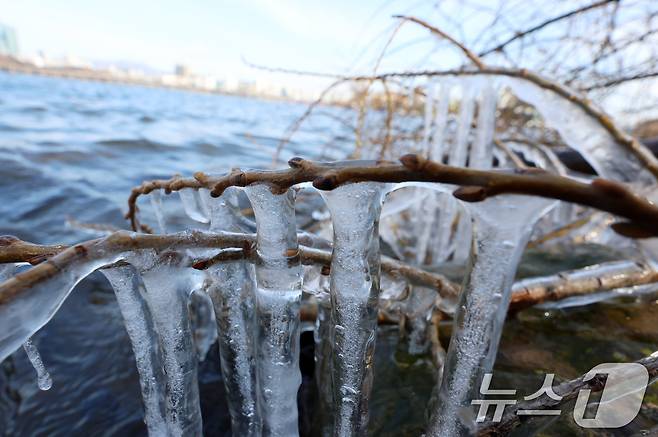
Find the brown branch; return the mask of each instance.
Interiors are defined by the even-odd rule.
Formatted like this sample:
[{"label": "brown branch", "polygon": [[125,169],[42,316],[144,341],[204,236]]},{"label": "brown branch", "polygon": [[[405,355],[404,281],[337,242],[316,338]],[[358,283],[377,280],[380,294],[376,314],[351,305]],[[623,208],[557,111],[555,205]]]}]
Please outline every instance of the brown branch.
[{"label": "brown branch", "polygon": [[[591,101],[559,83],[551,80],[525,69],[512,69],[497,67],[487,67],[482,69],[470,70],[459,69],[455,70],[390,73],[381,75],[378,77],[415,77],[422,76],[427,77],[442,76],[477,75],[496,75],[516,78],[530,82],[542,88],[550,91],[580,107],[585,113],[593,118],[621,145],[625,147],[658,179],[658,159],[635,138],[623,131],[607,114],[595,107]],[[351,80],[361,80],[362,78],[356,77]]]},{"label": "brown branch", "polygon": [[440,37],[445,39],[458,48],[465,54],[468,59],[472,61],[474,65],[480,69],[484,69],[485,65],[480,57],[450,35],[436,27],[416,17],[400,15],[395,15],[392,17],[415,23],[427,29],[432,33]]},{"label": "brown branch", "polygon": [[[595,120],[621,145],[629,150],[649,171],[658,180],[658,159],[635,138],[625,132],[606,114],[595,106],[589,99],[573,91],[566,86],[525,69],[521,69],[483,66],[473,70],[458,69],[450,70],[434,70],[386,73],[373,76],[344,76],[340,75],[282,69],[271,69],[275,71],[286,72],[290,74],[309,75],[318,75],[337,79],[336,83],[383,80],[399,78],[483,75],[494,75],[512,77],[530,82],[544,89],[548,90],[580,107],[584,112]],[[313,103],[315,104],[322,100],[322,97]]]},{"label": "brown branch", "polygon": [[507,146],[503,140],[494,137],[493,143],[507,155],[517,168],[522,169],[527,169],[528,167],[522,159],[513,151]]},{"label": "brown branch", "polygon": [[[559,401],[547,396],[542,396],[536,399],[521,402],[507,409],[500,422],[486,424],[479,429],[477,436],[508,436],[510,432],[521,424],[524,417],[516,414],[520,410],[543,410],[556,409],[560,406],[576,398],[581,389],[589,389],[593,394],[602,391],[605,386],[605,380],[597,376],[587,381],[584,380],[585,375],[580,377],[563,383],[553,388],[557,395],[562,397]],[[658,377],[658,352],[635,362],[643,365],[647,370],[649,374],[649,380],[651,381]]]},{"label": "brown branch", "polygon": [[[31,285],[49,278],[75,262],[92,260],[96,256],[104,257],[111,253],[144,249],[166,249],[200,247],[224,248],[221,252],[211,258],[193,261],[191,267],[202,271],[215,264],[243,259],[253,262],[255,238],[254,234],[212,234],[197,232],[192,236],[185,234],[151,235],[136,234],[120,231],[107,238],[92,240],[78,244],[72,248],[64,245],[44,246],[22,241],[14,237],[5,236],[0,238],[5,244],[0,247],[0,263],[11,263],[28,262],[38,264],[27,280],[21,276],[20,281],[28,280]],[[513,285],[510,311],[514,312],[539,303],[618,288],[658,282],[658,273],[645,264],[628,261],[617,261],[548,276],[531,278],[517,282]],[[381,260],[382,271],[390,275],[405,278],[409,283],[434,289],[444,298],[451,299],[458,295],[460,287],[440,274],[432,273],[382,255]],[[302,263],[323,266],[327,275],[331,262],[331,251],[308,247],[316,243],[317,237],[301,233],[297,236],[301,244],[299,250]],[[0,288],[0,303],[6,303],[5,293],[13,293],[2,284]]]},{"label": "brown branch", "polygon": [[636,238],[658,236],[658,207],[644,198],[637,195],[620,183],[604,179],[596,179],[589,184],[535,169],[515,172],[491,171],[452,167],[428,160],[418,155],[406,155],[401,158],[402,165],[391,162],[353,161],[325,164],[294,158],[289,161],[290,169],[274,171],[244,171],[236,170],[225,176],[218,177],[197,173],[194,179],[175,178],[169,181],[146,182],[133,190],[129,199],[128,216],[134,226],[138,221],[134,218],[138,196],[159,188],[169,192],[184,188],[209,188],[213,197],[219,197],[227,187],[234,186],[244,187],[256,183],[269,184],[275,192],[282,192],[299,183],[312,182],[314,187],[321,190],[331,190],[343,184],[368,181],[395,183],[412,181],[441,183],[463,186],[453,194],[461,200],[468,202],[482,201],[489,197],[502,194],[523,194],[555,199],[587,206],[625,218],[626,222],[613,224],[613,229],[623,235]]},{"label": "brown branch", "polygon": [[628,261],[616,261],[601,264],[548,276],[525,279],[514,284],[510,306],[510,310],[517,311],[530,306],[550,301],[556,301],[571,297],[589,294],[597,292],[658,282],[658,273],[645,263]]},{"label": "brown branch", "polygon": [[[83,261],[87,262],[130,251],[148,249],[227,248],[213,258],[195,261],[191,267],[202,270],[217,262],[225,262],[241,259],[251,259],[256,238],[254,234],[225,233],[219,234],[199,232],[160,235],[138,234],[120,231],[105,238],[86,241],[72,247],[62,246],[41,246],[22,241],[14,237],[0,237],[0,242],[7,242],[0,246],[0,263],[34,262],[38,265],[0,285],[0,304],[6,303],[39,282],[49,279],[71,265]],[[432,273],[383,256],[381,264],[383,272],[406,278],[410,283],[432,288],[444,297],[453,298],[458,294],[459,287],[440,274]],[[331,261],[331,252],[300,245],[300,255],[303,263],[329,266]],[[301,232],[298,237],[300,243],[310,245],[316,243],[315,239]]]},{"label": "brown branch", "polygon": [[604,82],[596,83],[587,87],[579,88],[584,91],[588,92],[593,90],[615,86],[632,81],[645,79],[650,78],[654,78],[658,76],[658,71],[651,71],[634,74],[634,75],[618,77],[610,79]]},{"label": "brown branch", "polygon": [[495,52],[503,51],[506,46],[515,41],[555,23],[590,10],[604,6],[610,3],[615,3],[620,0],[603,0],[598,2],[581,7],[571,11],[552,18],[529,28],[523,31],[518,31],[511,37],[494,47],[485,50],[479,53],[480,58]]}]

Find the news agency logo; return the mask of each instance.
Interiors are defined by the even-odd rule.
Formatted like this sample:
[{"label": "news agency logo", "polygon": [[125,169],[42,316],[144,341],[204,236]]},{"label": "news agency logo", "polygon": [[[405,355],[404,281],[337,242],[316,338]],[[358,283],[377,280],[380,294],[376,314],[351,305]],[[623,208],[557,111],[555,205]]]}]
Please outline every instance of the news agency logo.
[{"label": "news agency logo", "polygon": [[[619,428],[631,422],[639,413],[649,379],[648,370],[640,363],[603,363],[594,367],[582,377],[583,382],[587,382],[605,375],[606,377],[594,418],[585,418],[592,390],[588,388],[581,388],[578,392],[573,413],[574,422],[584,428]],[[470,404],[479,406],[476,422],[480,423],[484,421],[491,407],[494,406],[492,422],[500,422],[507,406],[517,405],[517,399],[475,399]],[[546,374],[543,384],[536,392],[524,397],[524,401],[532,401],[541,397],[545,396],[553,400],[552,405],[558,406],[563,397],[553,389],[554,374]],[[484,376],[480,389],[480,394],[485,395],[510,396],[516,395],[517,389],[490,389],[492,374],[488,373]],[[553,416],[560,415],[562,411],[558,409],[545,409],[517,408],[515,414],[521,416]]]}]

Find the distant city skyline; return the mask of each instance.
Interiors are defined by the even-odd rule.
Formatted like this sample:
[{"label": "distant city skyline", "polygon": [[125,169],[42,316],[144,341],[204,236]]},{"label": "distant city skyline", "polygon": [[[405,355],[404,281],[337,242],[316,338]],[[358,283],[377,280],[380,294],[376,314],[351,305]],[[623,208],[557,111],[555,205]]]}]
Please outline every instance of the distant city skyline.
[{"label": "distant city skyline", "polygon": [[[31,0],[0,0],[2,23],[16,30],[21,55],[31,57],[43,54],[52,58],[69,58],[101,65],[127,66],[172,74],[176,65],[184,65],[196,73],[213,76],[222,81],[271,82],[278,86],[305,89],[316,92],[327,84],[327,80],[276,75],[248,67],[243,60],[266,66],[339,73],[363,73],[371,69],[375,59],[397,22],[391,16],[396,13],[414,13],[431,17],[432,7],[425,2],[410,7],[408,2],[377,0],[354,2],[340,0],[333,2],[290,0],[273,1],[263,0],[221,1],[200,0],[183,3],[170,0],[91,2],[80,0],[40,1]],[[414,59],[420,62],[432,45],[431,41],[423,46],[411,45],[403,56],[393,57],[390,67],[407,68]],[[397,38],[400,42],[410,41],[428,33],[422,29],[408,26]]]}]

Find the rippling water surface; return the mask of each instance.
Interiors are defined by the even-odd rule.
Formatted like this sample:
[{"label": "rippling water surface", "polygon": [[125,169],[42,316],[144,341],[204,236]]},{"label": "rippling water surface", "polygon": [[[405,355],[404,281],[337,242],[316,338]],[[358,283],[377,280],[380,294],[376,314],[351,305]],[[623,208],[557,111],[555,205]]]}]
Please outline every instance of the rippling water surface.
[{"label": "rippling water surface", "polygon": [[[195,171],[224,172],[233,166],[267,167],[286,127],[307,108],[299,104],[0,73],[0,232],[38,243],[73,243],[93,236],[66,222],[103,223],[125,228],[124,214],[129,190],[145,179],[168,178],[177,172],[188,176]],[[134,359],[115,299],[103,277],[94,275],[79,285],[52,321],[37,334],[34,340],[53,379],[53,387],[45,393],[38,390],[34,371],[21,350],[0,365],[0,427],[7,436],[121,436],[146,435]],[[570,309],[526,309],[506,324],[494,378],[494,387],[518,388],[521,394],[531,394],[542,384],[543,372],[557,373],[556,380],[576,377],[601,362],[636,360],[658,349],[658,300],[627,298]],[[371,420],[371,434],[381,436],[420,435],[435,378],[429,356],[409,356],[396,327],[381,327],[377,344]],[[351,146],[347,129],[330,117],[318,117],[305,124],[281,157],[342,158]],[[229,425],[216,348],[212,349],[201,366],[200,379],[205,435],[228,435]],[[521,271],[542,274],[616,257],[599,249],[583,254],[536,254],[525,259]],[[628,433],[655,427],[658,423],[658,389],[649,389],[644,408]],[[543,424],[542,435],[571,435],[579,431],[567,413],[556,422]],[[446,343],[450,329],[447,324],[441,335]]]},{"label": "rippling water surface", "polygon": [[[194,171],[225,172],[234,166],[270,167],[273,154],[287,127],[306,110],[306,105],[226,96],[0,73],[0,232],[38,243],[73,243],[93,236],[67,224],[71,220],[89,223],[102,223],[125,228],[124,214],[130,189],[145,179],[169,178],[176,173],[191,175]],[[93,276],[78,287],[55,317],[34,339],[53,378],[53,389],[41,393],[36,386],[32,368],[21,350],[3,364],[0,405],[0,426],[11,435],[139,435],[145,433],[134,360],[114,297],[102,277]],[[346,129],[334,120],[319,117],[306,124],[282,154],[285,159],[293,156],[341,158],[349,146]],[[216,351],[211,351],[201,374],[204,413],[208,435],[222,435],[229,429]]]}]

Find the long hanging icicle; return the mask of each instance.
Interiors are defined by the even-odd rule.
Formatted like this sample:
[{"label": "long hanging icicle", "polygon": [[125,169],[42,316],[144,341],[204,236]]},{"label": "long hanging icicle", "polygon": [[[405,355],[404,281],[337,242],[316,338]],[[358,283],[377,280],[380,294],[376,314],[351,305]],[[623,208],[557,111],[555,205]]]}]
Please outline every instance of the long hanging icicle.
[{"label": "long hanging icicle", "polygon": [[36,347],[33,343],[31,338],[24,343],[23,347],[27,355],[37,374],[37,383],[40,390],[49,390],[52,386],[52,379],[49,373],[45,367],[41,357]]},{"label": "long hanging icicle", "polygon": [[170,252],[158,257],[151,250],[129,256],[128,261],[136,267],[140,273],[146,292],[144,293],[147,305],[152,317],[154,329],[158,336],[165,379],[165,407],[169,436],[202,436],[202,424],[199,400],[197,369],[197,356],[192,336],[188,306],[189,295],[192,289],[191,278],[183,265],[185,261],[184,257],[178,253]]},{"label": "long hanging icicle", "polygon": [[330,273],[331,298],[332,302],[331,319],[333,344],[334,436],[365,435],[367,431],[369,399],[372,385],[374,351],[376,336],[380,265],[378,226],[379,216],[386,186],[374,183],[359,183],[341,186],[330,192],[322,193],[331,213],[334,232],[334,245]]},{"label": "long hanging icicle", "polygon": [[[216,318],[223,380],[225,385],[232,426],[232,433],[236,436],[256,436],[261,434],[261,421],[257,403],[258,395],[257,375],[254,350],[255,316],[254,304],[256,287],[253,266],[244,260],[213,265],[207,271],[211,281],[208,293],[213,303]],[[220,198],[208,200],[208,208],[211,219],[210,232],[228,231],[240,231],[237,203],[236,189],[228,188]]]},{"label": "long hanging icicle", "polygon": [[299,362],[301,281],[302,273],[298,250],[294,206],[294,190],[289,190],[283,194],[273,194],[269,186],[264,184],[256,184],[245,189],[254,210],[257,227],[257,251],[258,259],[256,267],[257,289],[256,293],[257,333],[257,360],[260,394],[259,404],[262,417],[264,435],[288,437],[298,435],[298,417],[297,394],[301,381]]},{"label": "long hanging icicle", "polygon": [[159,348],[157,334],[154,329],[150,312],[144,299],[138,274],[133,266],[128,265],[100,270],[110,283],[114,291],[134,353],[139,376],[146,424],[150,436],[166,436],[174,434],[170,431],[164,403],[165,399],[164,387],[165,381],[162,366],[162,359]]},{"label": "long hanging icicle", "polygon": [[468,204],[472,215],[474,234],[470,263],[458,305],[438,399],[439,405],[431,421],[429,432],[431,436],[465,436],[474,433],[475,416],[471,401],[480,397],[479,390],[484,374],[492,370],[511,294],[511,287],[519,260],[536,221],[556,204],[553,200],[523,196],[498,196],[479,203]]}]

